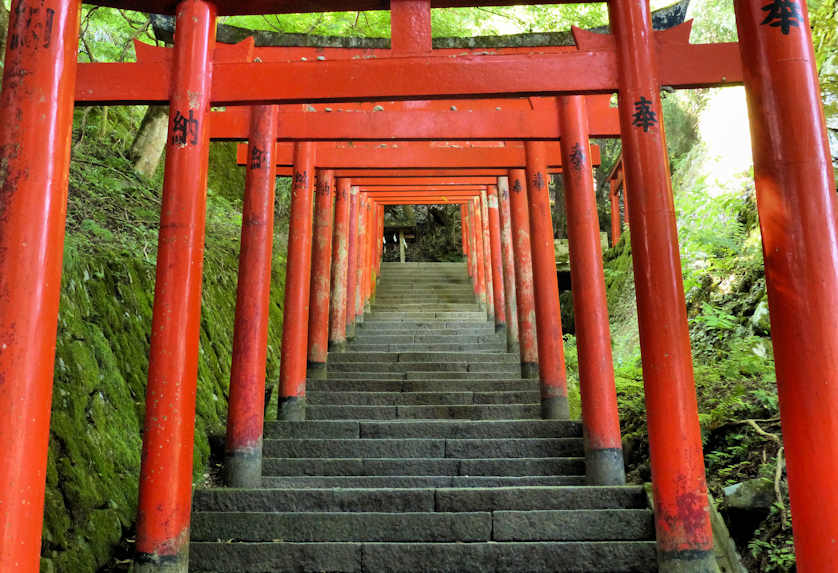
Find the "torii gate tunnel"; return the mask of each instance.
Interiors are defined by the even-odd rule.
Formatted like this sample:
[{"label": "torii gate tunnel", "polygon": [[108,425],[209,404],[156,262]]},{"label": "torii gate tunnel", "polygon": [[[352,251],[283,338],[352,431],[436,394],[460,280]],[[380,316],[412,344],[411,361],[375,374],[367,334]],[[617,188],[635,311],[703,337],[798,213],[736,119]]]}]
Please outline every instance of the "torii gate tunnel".
[{"label": "torii gate tunnel", "polygon": [[[375,290],[384,204],[442,202],[462,205],[464,251],[477,293],[512,347],[520,346],[523,374],[540,378],[544,417],[567,418],[566,384],[547,180],[560,166],[566,187],[589,481],[621,484],[620,441],[592,173],[591,136],[621,137],[634,269],[654,488],[657,541],[661,571],[711,571],[713,549],[678,244],[661,109],[661,85],[678,89],[745,84],[750,111],[757,193],[798,566],[802,572],[838,570],[838,321],[838,241],[834,183],[805,0],[751,0],[734,0],[739,43],[690,45],[688,24],[653,33],[647,0],[609,0],[610,34],[574,30],[576,45],[477,50],[431,50],[431,7],[513,4],[514,0],[215,0],[98,0],[92,4],[177,15],[174,48],[139,48],[136,64],[76,64],[81,0],[12,0],[0,116],[0,443],[6,449],[0,471],[0,571],[38,571],[73,105],[169,102],[170,117],[153,316],[137,533],[138,571],[183,571],[187,569],[208,145],[211,139],[249,139],[247,170],[227,445],[230,484],[247,485],[259,480],[274,176],[293,176],[280,389],[280,417],[300,420],[305,414],[305,380],[322,370],[328,347],[340,348]],[[252,41],[233,46],[215,45],[216,18],[220,15],[390,8],[392,19],[391,50],[255,48]],[[620,96],[617,111],[602,103],[614,92]],[[418,177],[452,178],[438,183],[408,181]],[[228,106],[227,113],[210,112],[210,106]]]}]

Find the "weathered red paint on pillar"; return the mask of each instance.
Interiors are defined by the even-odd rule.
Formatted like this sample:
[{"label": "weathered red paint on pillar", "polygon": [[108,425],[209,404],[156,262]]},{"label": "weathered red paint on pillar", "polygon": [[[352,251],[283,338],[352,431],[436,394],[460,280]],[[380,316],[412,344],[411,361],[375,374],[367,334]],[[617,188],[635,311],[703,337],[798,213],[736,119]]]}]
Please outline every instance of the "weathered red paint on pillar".
[{"label": "weathered red paint on pillar", "polygon": [[255,106],[251,113],[250,160],[247,166],[247,175],[242,212],[242,226],[230,385],[230,393],[225,446],[225,467],[227,484],[232,487],[261,487],[261,479],[265,384],[273,235],[276,164],[274,159],[277,106]]},{"label": "weathered red paint on pillar", "polygon": [[624,157],[625,180],[634,191],[631,196],[631,238],[654,492],[660,571],[706,571],[713,567],[713,544],[692,367],[690,344],[673,201],[659,92],[660,80],[648,1],[613,0],[609,4],[610,19],[616,39],[620,89],[620,115]]},{"label": "weathered red paint on pillar", "polygon": [[332,254],[330,319],[329,350],[340,351],[345,347],[346,339],[347,275],[348,274],[349,228],[351,185],[351,180],[347,178],[341,178],[337,180]]},{"label": "weathered red paint on pillar", "polygon": [[620,485],[625,483],[620,427],[613,367],[607,301],[602,259],[599,222],[590,152],[588,114],[583,96],[568,96],[558,98],[559,121],[561,133],[563,169],[573,297],[585,444],[587,481],[595,485]]},{"label": "weathered red paint on pillar", "polygon": [[616,191],[616,181],[612,179],[609,182],[610,193],[609,194],[610,201],[611,225],[611,232],[612,246],[616,246],[620,239],[621,233],[621,218],[619,200],[619,196]]},{"label": "weathered red paint on pillar", "polygon": [[391,14],[391,43],[393,52],[406,53],[417,53],[428,52],[432,49],[431,32],[431,0],[391,0],[390,4]]},{"label": "weathered red paint on pillar", "polygon": [[367,195],[359,192],[358,205],[357,251],[356,275],[355,302],[354,312],[356,324],[363,324],[364,313],[366,285],[364,278],[366,273],[367,219],[366,213]]},{"label": "weathered red paint on pillar", "polygon": [[498,177],[498,192],[501,234],[501,249],[503,270],[504,300],[507,323],[507,352],[519,353],[519,334],[517,312],[517,300],[515,284],[515,267],[509,201],[509,177]]},{"label": "weathered red paint on pillar", "polygon": [[495,300],[494,296],[493,263],[491,245],[490,224],[488,210],[488,203],[487,192],[483,189],[480,196],[479,204],[481,212],[482,248],[484,263],[484,269],[485,273],[484,277],[485,285],[488,317],[490,321],[495,321]]},{"label": "weathered red paint on pillar", "polygon": [[522,378],[538,378],[538,357],[537,334],[532,268],[528,195],[525,170],[519,169],[509,170],[509,181],[510,193],[509,198],[511,227],[515,260],[515,281],[520,353],[522,368]]},{"label": "weathered red paint on pillar", "polygon": [[351,186],[350,196],[349,235],[348,241],[347,282],[346,334],[348,339],[354,338],[356,322],[356,314],[355,310],[356,306],[357,286],[357,255],[359,242],[358,237],[358,214],[360,210],[359,205],[359,194],[357,186]]},{"label": "weathered red paint on pillar", "polygon": [[734,1],[751,126],[757,201],[763,241],[764,260],[788,477],[798,571],[838,571],[838,492],[835,487],[838,462],[838,323],[838,236],[834,178],[805,1],[788,3],[793,17],[783,25],[787,13],[767,12],[762,2],[738,0]]},{"label": "weathered red paint on pillar", "polygon": [[494,299],[495,321],[496,331],[505,331],[507,320],[506,316],[503,266],[501,248],[501,240],[498,190],[497,185],[489,185],[486,195],[489,227],[493,295]]},{"label": "weathered red paint on pillar", "polygon": [[468,256],[467,233],[466,208],[464,204],[460,205],[461,227],[461,236],[462,234],[461,244],[462,252],[464,256]]},{"label": "weathered red paint on pillar", "polygon": [[326,364],[328,352],[330,296],[331,290],[332,225],[333,221],[332,211],[335,188],[334,170],[318,170],[315,186],[315,199],[310,286],[310,295],[308,329],[308,354],[307,367],[308,377],[314,379],[322,379],[326,377]]},{"label": "weathered red paint on pillar", "polygon": [[177,13],[170,108],[170,118],[158,247],[156,284],[151,333],[149,368],[140,483],[136,548],[141,571],[186,571],[188,567],[188,550],[191,498],[195,405],[197,381],[209,134],[208,120],[215,35],[216,10],[213,4],[199,0],[185,0],[178,5]]},{"label": "weathered red paint on pillar", "polygon": [[294,167],[287,253],[285,299],[280,374],[280,388],[278,414],[280,420],[305,420],[305,407],[309,297],[312,239],[312,206],[315,175],[314,171],[316,148],[313,142],[301,142],[294,145]]},{"label": "weathered red paint on pillar", "polygon": [[64,239],[80,5],[78,0],[48,0],[35,7],[34,3],[15,0],[11,6],[0,114],[0,230],[0,433],[4,458],[0,472],[0,571],[35,572],[39,570],[54,362]]},{"label": "weathered red paint on pillar", "polygon": [[527,162],[527,185],[529,206],[533,277],[542,403],[542,417],[550,419],[566,419],[569,415],[561,318],[552,221],[549,194],[549,176],[544,142],[529,141],[525,143]]},{"label": "weathered red paint on pillar", "polygon": [[476,198],[472,203],[473,207],[474,225],[474,244],[476,253],[478,278],[477,283],[479,300],[483,307],[488,310],[485,280],[486,275],[485,270],[485,263],[483,237],[483,232],[482,228],[483,224],[481,211],[482,211],[479,198]]}]

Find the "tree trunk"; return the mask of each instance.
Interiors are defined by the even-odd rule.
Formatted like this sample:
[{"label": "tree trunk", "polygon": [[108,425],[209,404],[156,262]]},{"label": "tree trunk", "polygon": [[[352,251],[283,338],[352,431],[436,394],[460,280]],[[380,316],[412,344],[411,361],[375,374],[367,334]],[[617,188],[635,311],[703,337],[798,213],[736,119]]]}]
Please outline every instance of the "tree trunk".
[{"label": "tree trunk", "polygon": [[165,147],[168,130],[168,106],[149,106],[131,148],[131,154],[135,171],[148,178],[153,177],[159,165]]},{"label": "tree trunk", "polygon": [[9,21],[9,12],[5,5],[5,1],[0,0],[0,79],[2,76],[2,71],[4,66],[4,62],[6,47],[6,39]]}]

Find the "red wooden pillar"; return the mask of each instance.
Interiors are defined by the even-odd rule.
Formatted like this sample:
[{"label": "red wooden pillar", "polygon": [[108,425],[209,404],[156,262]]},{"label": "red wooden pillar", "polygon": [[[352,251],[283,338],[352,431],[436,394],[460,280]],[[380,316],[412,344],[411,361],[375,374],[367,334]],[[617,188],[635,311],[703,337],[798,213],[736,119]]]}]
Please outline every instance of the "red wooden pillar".
[{"label": "red wooden pillar", "polygon": [[527,185],[525,171],[521,169],[509,170],[510,202],[510,215],[515,263],[515,282],[521,364],[523,378],[538,378],[538,359],[537,332],[532,267],[532,257]]},{"label": "red wooden pillar", "polygon": [[527,183],[529,206],[534,290],[542,403],[542,417],[546,419],[565,419],[569,417],[565,366],[557,274],[555,262],[555,251],[549,194],[549,175],[547,171],[546,155],[544,142],[529,141],[525,143],[527,162]]},{"label": "red wooden pillar", "polygon": [[519,341],[519,333],[517,311],[517,300],[515,284],[515,266],[509,202],[509,177],[498,177],[498,191],[500,218],[502,262],[503,267],[504,301],[507,320],[507,352],[516,353],[520,352]]},{"label": "red wooden pillar", "polygon": [[588,116],[584,96],[558,97],[558,105],[566,205],[573,301],[576,319],[576,334],[585,443],[587,481],[595,485],[620,485],[625,483],[625,477],[611,347],[608,309],[602,259],[599,222],[590,152]]},{"label": "red wooden pillar", "polygon": [[477,257],[478,293],[479,301],[483,308],[488,310],[485,280],[486,275],[485,270],[485,263],[483,237],[483,233],[482,229],[483,225],[480,202],[480,198],[476,198],[472,201],[473,207],[474,223],[474,244]]},{"label": "red wooden pillar", "polygon": [[612,246],[616,246],[620,239],[621,233],[621,220],[619,196],[616,190],[616,181],[612,178],[609,182],[610,191],[609,195],[611,208],[611,230]]},{"label": "red wooden pillar", "polygon": [[624,154],[625,181],[634,191],[631,197],[631,238],[653,478],[660,571],[706,571],[715,568],[699,425],[692,368],[690,344],[675,217],[659,93],[660,80],[648,1],[613,0],[609,4],[610,21],[616,40],[618,67],[621,130]]},{"label": "red wooden pillar", "polygon": [[359,205],[359,196],[358,187],[352,185],[350,195],[349,236],[348,240],[347,283],[346,333],[347,339],[351,339],[355,337],[356,321],[356,315],[357,277],[357,255],[359,242],[358,235],[359,220],[358,215],[360,210]]},{"label": "red wooden pillar", "polygon": [[479,303],[479,280],[477,260],[477,256],[474,238],[475,234],[475,223],[473,201],[468,201],[465,205],[468,224],[468,236],[467,236],[469,255],[469,264],[472,283],[474,293]]},{"label": "red wooden pillar", "polygon": [[495,315],[495,326],[496,332],[505,331],[507,326],[503,269],[501,246],[500,218],[498,200],[498,185],[489,185],[487,193],[487,207],[490,237],[492,279]]},{"label": "red wooden pillar", "polygon": [[[464,256],[468,256],[467,233],[466,209],[465,204],[461,204],[460,207],[461,222],[462,246],[462,251]],[[469,272],[470,275],[470,269]]]},{"label": "red wooden pillar", "polygon": [[384,245],[383,241],[384,227],[384,205],[379,205],[379,229],[377,241],[378,249],[378,275],[381,276],[381,271],[383,260],[383,253]]},{"label": "red wooden pillar", "polygon": [[310,297],[308,329],[308,354],[307,369],[308,377],[312,379],[326,379],[329,330],[329,317],[331,286],[332,226],[332,210],[335,185],[334,170],[318,170],[315,189],[315,201],[310,288]]},{"label": "red wooden pillar", "polygon": [[784,5],[738,0],[734,1],[752,134],[757,203],[763,242],[764,259],[788,477],[797,563],[799,571],[838,571],[838,492],[835,487],[838,464],[838,324],[838,240],[835,186],[805,1],[793,1]]},{"label": "red wooden pillar", "polygon": [[35,572],[39,569],[54,359],[61,278],[76,69],[80,0],[50,0],[36,4],[15,0],[11,7],[0,114],[0,163],[3,174],[0,184],[0,437],[4,450],[0,476],[0,570]]},{"label": "red wooden pillar", "polygon": [[306,368],[312,238],[312,208],[316,146],[313,142],[299,142],[294,145],[294,164],[287,253],[285,298],[280,373],[280,391],[278,409],[278,420],[305,420]]},{"label": "red wooden pillar", "polygon": [[156,285],[151,332],[149,367],[140,483],[136,547],[141,571],[186,571],[188,567],[188,548],[191,501],[195,405],[197,380],[207,172],[209,141],[208,117],[211,85],[212,56],[215,43],[216,8],[213,4],[199,0],[186,0],[178,4],[170,108],[170,120],[158,247]]},{"label": "red wooden pillar", "polygon": [[252,110],[250,129],[250,157],[247,167],[247,178],[242,211],[242,227],[231,372],[225,459],[226,478],[228,486],[257,488],[261,486],[262,452],[266,363],[270,297],[276,166],[275,153],[277,106],[254,106]]},{"label": "red wooden pillar", "polygon": [[479,200],[479,204],[481,211],[482,251],[484,260],[484,281],[486,294],[487,312],[489,321],[495,321],[495,316],[494,280],[493,279],[493,263],[491,247],[490,224],[488,212],[488,205],[487,192],[482,190]]},{"label": "red wooden pillar", "polygon": [[365,193],[359,193],[358,208],[357,256],[356,271],[356,291],[354,312],[356,325],[362,324],[364,316],[365,292],[365,282],[364,278],[366,270],[365,258],[366,252],[367,221],[366,212],[367,197]]},{"label": "red wooden pillar", "polygon": [[367,196],[365,204],[365,208],[364,215],[366,220],[365,222],[363,280],[363,287],[362,313],[368,312],[371,293],[372,257],[372,252],[374,232],[374,221],[372,215],[372,201],[371,197]]},{"label": "red wooden pillar", "polygon": [[351,180],[347,178],[339,178],[337,184],[335,207],[333,247],[332,251],[331,288],[329,349],[333,351],[343,351],[346,344],[346,315],[349,231]]}]

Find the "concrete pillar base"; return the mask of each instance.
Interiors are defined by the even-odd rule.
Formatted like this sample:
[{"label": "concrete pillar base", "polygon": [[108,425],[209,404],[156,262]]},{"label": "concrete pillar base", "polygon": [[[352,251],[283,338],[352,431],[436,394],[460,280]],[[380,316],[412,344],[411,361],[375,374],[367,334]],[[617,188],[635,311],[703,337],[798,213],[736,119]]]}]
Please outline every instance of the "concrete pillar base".
[{"label": "concrete pillar base", "polygon": [[595,450],[586,449],[586,480],[589,485],[598,485],[602,486],[611,485],[625,485],[625,473],[623,455],[621,448],[611,448]]},{"label": "concrete pillar base", "polygon": [[520,354],[520,348],[519,341],[513,341],[507,340],[507,352],[509,353],[516,354]]},{"label": "concrete pillar base", "polygon": [[719,573],[719,569],[713,551],[689,550],[683,551],[659,552],[658,557],[659,573]]},{"label": "concrete pillar base", "polygon": [[327,379],[327,363],[311,362],[309,361],[307,364],[307,378],[313,380],[323,380]]},{"label": "concrete pillar base", "polygon": [[540,375],[538,365],[537,363],[523,362],[521,364],[521,372],[522,378],[527,379],[537,379]]},{"label": "concrete pillar base", "polygon": [[569,407],[567,397],[553,397],[551,398],[542,398],[541,409],[542,419],[555,420],[565,420],[569,419]]},{"label": "concrete pillar base", "polygon": [[261,443],[259,447],[249,448],[227,453],[225,456],[225,481],[228,487],[235,488],[260,488],[262,480],[262,450]]},{"label": "concrete pillar base", "polygon": [[498,334],[503,334],[505,335],[507,328],[506,329],[506,324],[502,323],[496,323],[495,326],[495,333]]},{"label": "concrete pillar base", "polygon": [[133,569],[135,573],[188,573],[189,569],[188,558],[188,541],[180,552],[176,555],[161,556],[152,554],[141,554],[137,557]]},{"label": "concrete pillar base", "polygon": [[351,340],[355,338],[356,332],[356,326],[354,322],[353,322],[346,325],[346,336],[347,340]]},{"label": "concrete pillar base", "polygon": [[305,414],[306,402],[305,398],[291,397],[281,397],[280,395],[277,412],[277,420],[282,421],[305,421],[306,417]]}]

